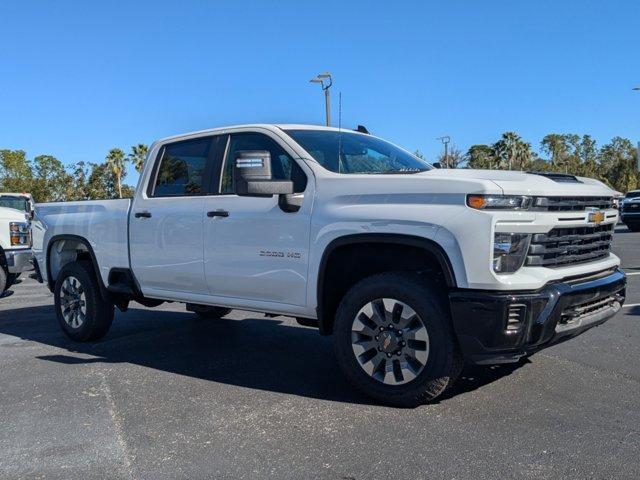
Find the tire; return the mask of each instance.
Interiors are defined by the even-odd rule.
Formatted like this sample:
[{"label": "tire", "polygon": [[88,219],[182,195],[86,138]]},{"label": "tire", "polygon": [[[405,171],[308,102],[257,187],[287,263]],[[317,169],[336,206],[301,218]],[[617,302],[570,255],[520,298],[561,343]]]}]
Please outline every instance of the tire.
[{"label": "tire", "polygon": [[7,289],[14,285],[20,275],[20,273],[10,273],[7,275],[7,279],[5,289]]},{"label": "tire", "polygon": [[640,224],[627,224],[628,229],[632,232],[640,232]]},{"label": "tire", "polygon": [[68,337],[75,341],[82,342],[98,340],[106,335],[113,321],[114,315],[114,305],[103,298],[100,289],[92,264],[87,261],[71,262],[64,266],[55,282],[54,297],[57,319],[62,329]]},{"label": "tire", "polygon": [[[462,369],[463,361],[451,323],[445,293],[435,285],[429,283],[416,273],[392,272],[375,275],[362,280],[350,289],[341,301],[336,314],[333,333],[334,349],[340,367],[350,383],[366,395],[382,403],[399,407],[415,407],[435,399],[454,383]],[[380,331],[380,323],[386,324],[384,331]],[[375,331],[377,336],[367,335]],[[384,315],[384,321],[378,321]]]},{"label": "tire", "polygon": [[193,312],[201,318],[204,319],[218,319],[223,317],[229,314],[233,310],[229,308],[199,305],[189,304],[187,306],[188,310]]},{"label": "tire", "polygon": [[8,280],[8,274],[4,268],[0,265],[0,295],[4,293],[6,289],[8,289],[10,285]]}]

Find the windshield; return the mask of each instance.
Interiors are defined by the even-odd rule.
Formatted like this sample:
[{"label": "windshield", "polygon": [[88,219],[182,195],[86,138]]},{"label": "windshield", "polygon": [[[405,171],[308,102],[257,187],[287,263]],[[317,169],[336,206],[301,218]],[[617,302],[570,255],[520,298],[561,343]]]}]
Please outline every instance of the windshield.
[{"label": "windshield", "polygon": [[0,207],[3,207],[15,209],[25,212],[29,212],[30,211],[28,199],[24,197],[4,196],[0,196]]},{"label": "windshield", "polygon": [[298,143],[323,167],[333,172],[345,174],[411,174],[429,170],[432,168],[428,163],[385,141],[371,136],[344,131],[318,130],[285,130],[289,135]]},{"label": "windshield", "polygon": [[640,191],[633,191],[635,192],[630,192],[626,194],[625,199],[635,198],[639,198],[640,196]]}]

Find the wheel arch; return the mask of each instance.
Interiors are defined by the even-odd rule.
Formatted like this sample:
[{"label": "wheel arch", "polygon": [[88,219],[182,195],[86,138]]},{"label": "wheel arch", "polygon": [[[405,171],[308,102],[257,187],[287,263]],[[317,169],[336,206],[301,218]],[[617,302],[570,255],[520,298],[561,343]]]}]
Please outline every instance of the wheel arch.
[{"label": "wheel arch", "polygon": [[[100,274],[99,267],[95,253],[89,241],[85,238],[77,235],[67,234],[60,234],[52,237],[47,244],[46,253],[46,279],[49,290],[53,292],[54,287],[57,276],[61,270],[65,265],[82,257],[86,257],[91,261],[100,290],[101,295],[105,300],[109,298],[109,293]],[[52,249],[62,241],[63,247],[55,258],[56,264],[52,266]],[[71,248],[63,248],[67,245]],[[67,254],[62,253],[67,251]]]},{"label": "wheel arch", "polygon": [[441,245],[434,241],[426,238],[404,234],[382,233],[366,233],[362,234],[352,234],[339,237],[331,241],[325,249],[322,255],[318,271],[316,294],[317,305],[316,310],[320,332],[325,335],[332,333],[333,318],[337,301],[327,301],[327,274],[333,255],[344,248],[366,246],[373,248],[378,247],[382,249],[390,246],[399,252],[403,247],[413,252],[421,251],[441,272],[444,285],[448,288],[453,288],[457,286],[455,274],[451,260]]}]

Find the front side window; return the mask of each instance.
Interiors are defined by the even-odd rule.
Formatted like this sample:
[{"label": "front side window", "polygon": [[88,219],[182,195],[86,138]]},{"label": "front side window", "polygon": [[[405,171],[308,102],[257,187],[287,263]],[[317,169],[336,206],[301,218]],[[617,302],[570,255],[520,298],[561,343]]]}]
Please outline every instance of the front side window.
[{"label": "front side window", "polygon": [[203,180],[205,167],[211,146],[211,138],[205,138],[165,145],[158,169],[153,196],[158,197],[191,196],[204,194]]},{"label": "front side window", "polygon": [[411,174],[429,170],[434,168],[426,162],[395,146],[383,140],[371,136],[344,131],[324,130],[285,130],[288,134],[310,154],[321,166],[333,172],[345,174]]},{"label": "front side window", "polygon": [[224,168],[221,180],[220,191],[223,194],[234,194],[233,175],[233,163],[237,152],[247,150],[265,150],[270,152],[272,176],[274,180],[291,180],[294,185],[294,191],[299,194],[305,190],[307,182],[306,176],[299,165],[288,155],[280,145],[268,136],[258,133],[240,133],[231,135],[230,143],[224,163]]}]

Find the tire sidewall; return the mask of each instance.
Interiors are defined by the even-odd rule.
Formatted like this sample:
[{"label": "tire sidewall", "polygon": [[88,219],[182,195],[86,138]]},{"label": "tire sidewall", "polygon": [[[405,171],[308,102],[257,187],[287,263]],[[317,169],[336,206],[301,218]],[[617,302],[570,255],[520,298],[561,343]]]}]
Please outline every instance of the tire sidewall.
[{"label": "tire sidewall", "polygon": [[[387,274],[371,277],[360,282],[347,293],[339,307],[334,325],[334,346],[337,357],[350,380],[369,395],[386,402],[401,405],[430,389],[430,385],[450,373],[455,346],[450,327],[448,313],[442,304],[438,291],[422,281],[417,276]],[[403,385],[386,385],[370,377],[362,368],[353,353],[351,335],[353,322],[359,310],[369,302],[379,298],[392,298],[405,303],[412,308],[421,319],[427,330],[429,337],[429,357],[424,368],[417,377]]]},{"label": "tire sidewall", "polygon": [[5,268],[0,265],[0,295],[2,295],[7,288],[9,288],[10,284],[9,286],[8,274],[5,269]]},{"label": "tire sidewall", "polygon": [[[99,288],[96,281],[81,263],[74,262],[64,266],[56,280],[54,288],[54,296],[56,315],[59,323],[64,332],[72,339],[78,341],[84,341],[89,340],[95,330],[99,305],[97,298],[100,294]],[[71,276],[75,277],[80,283],[84,291],[86,306],[86,311],[85,320],[79,327],[75,328],[68,324],[63,317],[61,305],[60,293],[64,280]]]}]

